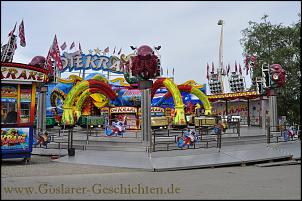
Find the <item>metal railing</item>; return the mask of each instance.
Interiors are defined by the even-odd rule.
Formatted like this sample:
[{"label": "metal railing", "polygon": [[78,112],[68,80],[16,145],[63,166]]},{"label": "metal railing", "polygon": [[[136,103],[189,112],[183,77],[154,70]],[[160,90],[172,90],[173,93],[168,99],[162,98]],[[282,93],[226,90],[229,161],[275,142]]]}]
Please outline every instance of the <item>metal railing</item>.
[{"label": "metal railing", "polygon": [[[221,132],[217,133],[219,134],[215,134],[211,131],[213,131],[214,127],[198,127],[195,136],[196,141],[193,142],[192,145],[187,145],[183,147],[178,147],[177,144],[177,138],[181,137],[182,138],[184,137],[184,133],[188,130],[187,128],[183,128],[177,129],[178,128],[170,129],[153,129],[152,131],[153,143],[152,141],[153,148],[152,152],[160,151],[156,148],[160,145],[162,145],[166,146],[166,149],[161,151],[180,150],[191,149],[210,148],[215,147],[221,149]],[[209,146],[210,142],[216,142],[214,146]]]},{"label": "metal railing", "polygon": [[[267,142],[268,144],[274,142],[279,143],[277,142],[281,142],[294,141],[300,139],[301,141],[301,134],[300,125],[296,125],[282,124],[284,125],[271,126],[267,126],[267,132],[266,134],[267,138]],[[272,141],[272,139],[275,139],[275,141]]]}]

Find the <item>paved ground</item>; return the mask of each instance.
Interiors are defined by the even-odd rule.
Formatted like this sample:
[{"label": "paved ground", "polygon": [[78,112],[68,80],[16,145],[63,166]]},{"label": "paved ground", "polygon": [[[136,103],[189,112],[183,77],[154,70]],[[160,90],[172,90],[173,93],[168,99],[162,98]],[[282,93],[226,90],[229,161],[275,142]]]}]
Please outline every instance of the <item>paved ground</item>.
[{"label": "paved ground", "polygon": [[23,165],[21,161],[17,162],[5,162],[2,164],[1,185],[1,195],[2,199],[301,199],[301,165],[267,167],[245,166],[227,167],[204,169],[199,169],[164,172],[148,172],[139,170],[123,168],[115,168],[102,166],[80,165],[67,164],[54,162],[46,157],[34,156],[30,165]]},{"label": "paved ground", "polygon": [[[1,198],[4,199],[294,199],[301,200],[301,164],[264,167],[252,165],[201,169],[182,170],[165,172],[153,172],[140,169],[133,169],[100,165],[95,165],[77,164],[52,161],[49,156],[43,156],[33,155],[30,164],[24,165],[21,159],[17,159],[3,160],[1,167]],[[262,134],[259,129],[247,129],[245,133],[248,135]],[[154,158],[164,155],[169,156],[171,152],[154,153]],[[236,150],[245,145],[228,147]],[[279,143],[272,148],[285,147]],[[183,154],[187,151],[188,155],[192,150],[187,150],[181,153]],[[251,145],[254,149],[259,145]],[[299,150],[296,154],[302,154]]]}]

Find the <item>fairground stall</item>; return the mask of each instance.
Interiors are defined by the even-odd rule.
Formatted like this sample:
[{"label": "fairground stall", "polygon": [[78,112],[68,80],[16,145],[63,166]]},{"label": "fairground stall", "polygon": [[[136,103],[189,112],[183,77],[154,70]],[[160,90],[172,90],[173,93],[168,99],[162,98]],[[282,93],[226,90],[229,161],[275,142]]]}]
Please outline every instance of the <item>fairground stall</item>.
[{"label": "fairground stall", "polygon": [[38,84],[47,82],[48,76],[47,78],[48,71],[35,66],[25,64],[9,62],[1,62],[1,148],[2,158],[20,158],[29,159],[31,156],[33,140],[33,131],[35,112],[35,103],[36,89]]},{"label": "fairground stall", "polygon": [[213,110],[213,114],[218,115],[229,116],[227,115],[236,116],[240,116],[240,123],[244,125],[262,126],[262,117],[264,111],[268,106],[268,100],[255,91],[245,91],[247,92],[229,93],[217,94],[213,95],[209,95],[208,97],[212,104]]},{"label": "fairground stall", "polygon": [[110,124],[112,124],[112,122],[115,122],[119,120],[123,120],[126,118],[128,129],[138,129],[140,128],[139,121],[138,113],[138,109],[137,107],[133,107],[124,106],[120,107],[111,107],[110,110]]}]

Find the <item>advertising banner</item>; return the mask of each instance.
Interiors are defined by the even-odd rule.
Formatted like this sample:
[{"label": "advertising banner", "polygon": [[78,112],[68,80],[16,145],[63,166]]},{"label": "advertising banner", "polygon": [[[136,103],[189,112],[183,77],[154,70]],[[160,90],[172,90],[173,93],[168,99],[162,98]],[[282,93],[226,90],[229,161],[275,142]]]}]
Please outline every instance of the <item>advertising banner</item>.
[{"label": "advertising banner", "polygon": [[26,128],[1,128],[1,151],[7,150],[18,151],[24,151],[29,149],[30,147],[29,140],[30,132],[30,128],[28,127]]}]

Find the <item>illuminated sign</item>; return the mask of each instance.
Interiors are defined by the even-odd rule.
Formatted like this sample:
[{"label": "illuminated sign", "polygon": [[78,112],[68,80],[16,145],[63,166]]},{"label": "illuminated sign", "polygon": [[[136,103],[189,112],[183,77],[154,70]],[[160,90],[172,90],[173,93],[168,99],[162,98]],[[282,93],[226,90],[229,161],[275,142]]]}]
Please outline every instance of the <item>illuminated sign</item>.
[{"label": "illuminated sign", "polygon": [[72,53],[68,53],[64,52],[63,56],[61,56],[62,63],[63,67],[62,72],[66,71],[68,68],[69,72],[76,70],[83,70],[83,69],[87,70],[89,69],[98,71],[100,70],[109,71],[117,73],[122,73],[124,72],[123,65],[121,65],[121,62],[119,58],[115,56],[108,57],[104,55],[93,55],[89,54],[89,55],[82,54],[81,55],[79,51]]},{"label": "illuminated sign", "polygon": [[104,113],[109,113],[109,108],[107,107],[103,107],[102,109],[101,107],[101,112]]},{"label": "illuminated sign", "polygon": [[151,107],[151,112],[165,112],[164,108],[158,107]]},{"label": "illuminated sign", "polygon": [[1,150],[24,150],[29,149],[29,128],[1,128]]},{"label": "illuminated sign", "polygon": [[17,88],[13,86],[1,86],[1,98],[17,98]]},{"label": "illuminated sign", "polygon": [[110,109],[110,113],[135,113],[137,112],[137,108],[133,107],[114,107]]},{"label": "illuminated sign", "polygon": [[24,69],[15,67],[1,67],[1,80],[18,81],[24,81],[33,82],[31,81],[38,82],[43,82],[45,81],[47,77],[44,73],[33,70],[28,69]]}]

